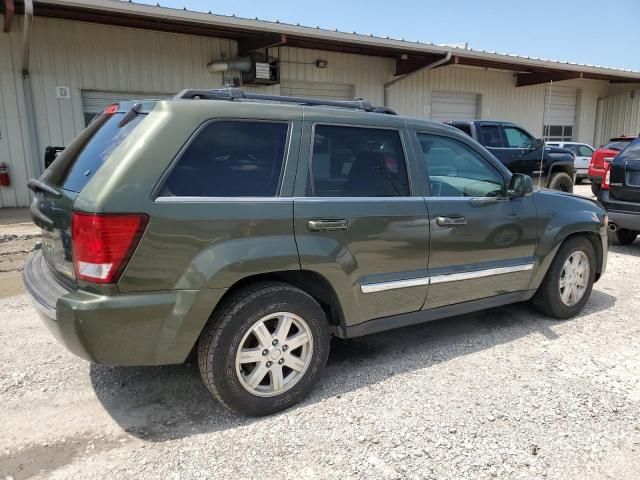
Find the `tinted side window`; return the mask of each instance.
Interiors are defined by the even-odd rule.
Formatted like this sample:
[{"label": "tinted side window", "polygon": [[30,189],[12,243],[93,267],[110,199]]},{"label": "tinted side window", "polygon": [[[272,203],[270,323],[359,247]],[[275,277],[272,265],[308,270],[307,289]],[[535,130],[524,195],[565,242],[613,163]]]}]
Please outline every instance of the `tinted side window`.
[{"label": "tinted side window", "polygon": [[499,127],[494,125],[485,125],[477,127],[480,141],[480,143],[486,147],[502,147],[504,146]]},{"label": "tinted side window", "polygon": [[533,144],[533,140],[531,136],[522,130],[518,128],[514,127],[505,127],[504,130],[507,143],[507,146],[511,148],[530,148]]},{"label": "tinted side window", "polygon": [[431,196],[438,197],[474,197],[497,196],[503,193],[503,177],[480,154],[465,144],[455,139],[436,135],[424,134],[417,134],[422,149],[425,166],[431,189]]},{"label": "tinted side window", "polygon": [[311,176],[308,195],[323,197],[374,197],[409,196],[409,186],[405,158],[399,132],[394,130],[342,126],[316,125],[314,132],[313,154],[311,161]]},{"label": "tinted side window", "polygon": [[243,196],[271,197],[276,195],[280,179],[285,152],[288,127],[287,123],[280,123],[248,121],[216,121],[208,124],[199,132],[181,156],[171,172],[160,196],[232,197]]}]

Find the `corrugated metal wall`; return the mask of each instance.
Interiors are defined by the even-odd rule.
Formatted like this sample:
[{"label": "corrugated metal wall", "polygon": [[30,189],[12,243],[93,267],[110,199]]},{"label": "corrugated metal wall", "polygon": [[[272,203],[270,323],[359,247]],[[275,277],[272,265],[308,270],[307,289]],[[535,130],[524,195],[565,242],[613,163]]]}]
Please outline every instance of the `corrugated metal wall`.
[{"label": "corrugated metal wall", "polygon": [[[431,95],[432,91],[443,92],[473,93],[480,95],[480,114],[482,119],[491,119],[512,121],[522,125],[536,135],[541,137],[542,133],[545,98],[545,85],[538,85],[516,88],[513,72],[487,71],[477,68],[457,66],[448,66],[419,73],[395,84],[389,90],[390,104],[404,115],[427,119],[431,118]],[[554,85],[561,87],[574,87],[578,89],[576,123],[578,135],[576,140],[588,142],[593,142],[597,98],[606,92],[607,83],[602,81],[577,80],[558,82]]]},{"label": "corrugated metal wall", "polygon": [[610,138],[621,135],[640,135],[640,88],[638,89],[602,98],[598,103],[598,119],[596,133],[596,142],[597,146],[606,143]]},{"label": "corrugated metal wall", "polygon": [[[84,127],[81,90],[136,92],[174,93],[184,88],[211,88],[223,86],[222,75],[207,72],[206,65],[210,60],[235,56],[237,43],[228,40],[175,34],[35,17],[33,28],[32,53],[30,67],[35,105],[38,140],[34,153],[40,158],[46,145],[67,145]],[[19,63],[22,55],[21,38],[22,17],[15,17],[11,34],[0,34],[0,134],[0,160],[10,163],[13,184],[11,188],[0,188],[0,207],[29,205],[29,196],[25,181],[39,173],[30,168],[29,142],[26,136],[25,114]],[[329,82],[353,85],[355,94],[379,104],[383,102],[383,84],[392,74],[393,60],[340,53],[280,47],[269,52],[282,59],[281,79],[310,82]],[[71,99],[56,99],[56,86],[70,87]],[[280,93],[277,85],[269,87],[248,87],[259,91]],[[328,60],[328,68],[321,69],[314,66],[317,59]]]},{"label": "corrugated metal wall", "polygon": [[[185,87],[203,88],[220,87],[223,82],[222,75],[208,73],[205,66],[210,60],[235,56],[237,46],[233,41],[35,17],[33,33],[31,71],[38,139],[33,151],[39,166],[45,145],[67,145],[83,128],[82,90],[103,91],[174,93]],[[542,135],[545,85],[516,88],[513,73],[456,66],[450,66],[416,74],[389,88],[389,104],[404,115],[430,119],[431,91],[479,94],[479,115],[483,118],[510,120],[522,124],[538,137]],[[26,206],[29,202],[26,180],[37,174],[27,137],[26,118],[19,64],[21,56],[21,17],[15,17],[11,34],[0,35],[0,160],[10,162],[13,188],[0,188],[0,206]],[[381,105],[384,101],[384,84],[393,78],[394,61],[390,59],[316,50],[281,47],[270,49],[269,54],[281,58],[281,81],[334,83],[353,86],[354,95]],[[578,88],[576,123],[577,140],[592,142],[594,138],[597,99],[606,96],[611,88],[606,82],[578,80],[558,83]],[[56,99],[56,86],[70,87],[70,99]],[[246,87],[265,92],[280,93],[280,85],[265,87]],[[327,68],[317,68],[315,64],[318,59],[327,60]]]},{"label": "corrugated metal wall", "polygon": [[21,50],[21,32],[19,22],[14,22],[15,31],[10,35],[0,33],[0,158],[0,162],[8,162],[12,183],[10,187],[0,187],[0,207],[7,206],[25,206],[29,204],[30,199],[26,184],[27,179],[33,176],[32,166],[30,161],[31,157],[30,143],[27,137],[26,113],[23,98],[23,81],[20,74]]}]

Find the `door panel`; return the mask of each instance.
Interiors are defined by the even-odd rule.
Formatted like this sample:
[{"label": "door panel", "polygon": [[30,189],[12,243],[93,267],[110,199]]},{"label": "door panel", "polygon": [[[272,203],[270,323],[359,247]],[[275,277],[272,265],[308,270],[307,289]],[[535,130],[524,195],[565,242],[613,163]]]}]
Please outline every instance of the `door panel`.
[{"label": "door panel", "polygon": [[[429,272],[432,279],[425,308],[431,308],[527,289],[531,277],[534,252],[537,240],[535,207],[531,197],[511,199],[486,198],[449,198],[427,197],[426,202],[428,207],[431,232]],[[466,221],[465,225],[447,226],[438,225],[437,218],[444,217],[463,217]],[[460,272],[477,272],[478,278],[458,276]],[[505,267],[524,267],[511,273]]]},{"label": "door panel", "polygon": [[[427,290],[426,284],[397,288],[385,288],[393,286],[384,283],[427,277],[427,245],[429,228],[424,201],[419,197],[407,197],[402,199],[352,198],[295,199],[295,234],[303,269],[317,272],[329,280],[338,294],[350,292],[350,296],[343,299],[340,303],[349,310],[350,315],[344,315],[355,324],[370,319],[420,310],[424,302]],[[349,227],[345,230],[312,231],[307,224],[315,219],[340,219],[346,221]],[[363,293],[361,286],[369,286],[369,293]],[[383,288],[377,292],[375,286]]]},{"label": "door panel", "polygon": [[532,275],[533,259],[537,238],[535,206],[531,197],[509,198],[504,197],[505,179],[500,171],[487,159],[470,145],[454,138],[419,132],[416,136],[429,193],[425,199],[429,215],[430,231],[430,252],[428,265],[430,278],[430,285],[424,309],[432,308],[527,289]]},{"label": "door panel", "polygon": [[422,196],[409,196],[414,186],[408,184],[405,159],[410,159],[405,147],[409,143],[401,124],[395,129],[362,128],[356,125],[330,125],[309,120],[304,127],[303,143],[312,153],[312,164],[305,163],[306,155],[302,155],[296,180],[296,197],[294,201],[294,228],[302,269],[317,272],[330,282],[339,298],[348,326],[376,318],[420,310],[426,297],[426,285],[429,229],[426,207]]}]

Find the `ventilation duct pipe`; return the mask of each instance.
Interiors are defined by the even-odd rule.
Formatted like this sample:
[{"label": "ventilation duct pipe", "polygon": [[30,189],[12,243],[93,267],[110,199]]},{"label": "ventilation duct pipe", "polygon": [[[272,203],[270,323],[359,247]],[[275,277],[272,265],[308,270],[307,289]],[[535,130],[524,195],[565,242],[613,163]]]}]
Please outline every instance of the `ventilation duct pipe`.
[{"label": "ventilation duct pipe", "polygon": [[215,60],[208,63],[207,66],[207,70],[212,73],[219,73],[234,70],[242,72],[247,72],[251,71],[252,65],[252,58],[248,56],[244,57],[241,57],[230,59]]}]

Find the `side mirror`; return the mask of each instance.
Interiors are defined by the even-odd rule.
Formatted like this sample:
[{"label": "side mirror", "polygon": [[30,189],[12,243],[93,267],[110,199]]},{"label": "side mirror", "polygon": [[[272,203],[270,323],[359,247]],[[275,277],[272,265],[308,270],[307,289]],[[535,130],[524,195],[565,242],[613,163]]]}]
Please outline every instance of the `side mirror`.
[{"label": "side mirror", "polygon": [[511,179],[507,188],[507,195],[511,197],[522,197],[531,195],[533,192],[533,181],[530,176],[519,173],[514,173],[511,178]]},{"label": "side mirror", "polygon": [[533,143],[533,149],[539,149],[543,147],[545,143],[543,139],[537,138],[539,139],[535,139]]},{"label": "side mirror", "polygon": [[44,160],[44,165],[45,169],[49,167],[57,157],[64,149],[64,147],[47,146],[45,149]]}]

